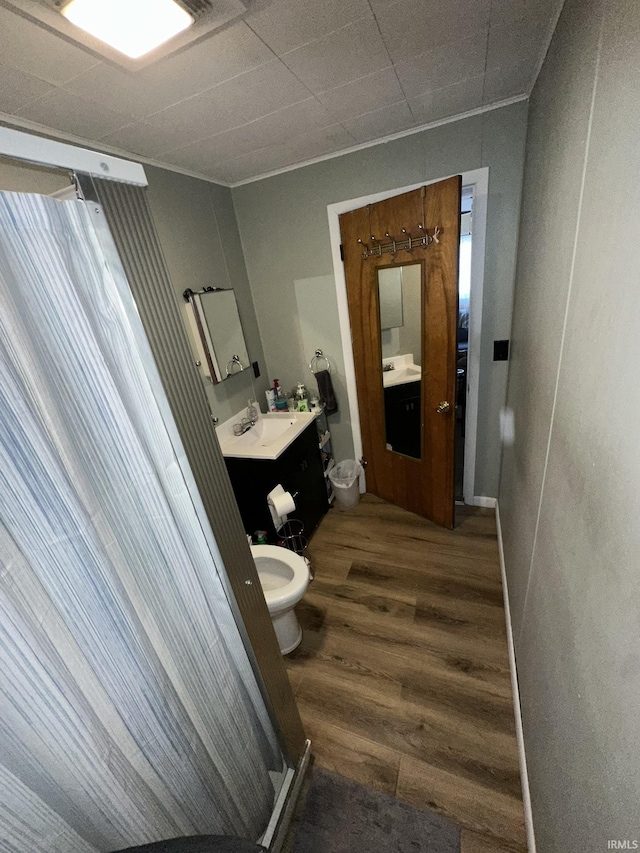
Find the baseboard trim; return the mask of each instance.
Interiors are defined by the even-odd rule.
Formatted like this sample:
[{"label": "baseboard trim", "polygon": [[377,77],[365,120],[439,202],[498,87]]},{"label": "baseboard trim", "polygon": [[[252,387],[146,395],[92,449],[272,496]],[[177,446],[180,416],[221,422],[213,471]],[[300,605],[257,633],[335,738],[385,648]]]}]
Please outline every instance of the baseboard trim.
[{"label": "baseboard trim", "polygon": [[499,502],[493,498],[495,507],[500,567],[501,571],[507,640],[514,708],[516,734],[521,776],[521,780],[528,853],[536,853],[536,848],[528,774],[520,703],[518,679],[515,655],[515,650],[510,613],[508,588],[499,507]]},{"label": "baseboard trim", "polygon": [[472,505],[480,507],[491,508],[495,508],[497,502],[495,497],[482,496],[474,496]]}]

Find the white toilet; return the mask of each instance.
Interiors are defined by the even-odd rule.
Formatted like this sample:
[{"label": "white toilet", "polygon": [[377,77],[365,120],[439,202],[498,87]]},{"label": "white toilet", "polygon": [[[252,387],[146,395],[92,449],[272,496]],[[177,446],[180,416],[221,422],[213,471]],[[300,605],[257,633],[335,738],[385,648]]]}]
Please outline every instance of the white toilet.
[{"label": "white toilet", "polygon": [[305,594],[310,581],[309,567],[304,558],[284,547],[269,545],[252,545],[251,550],[282,655],[290,653],[300,644],[302,637],[302,629],[297,619],[294,608]]}]

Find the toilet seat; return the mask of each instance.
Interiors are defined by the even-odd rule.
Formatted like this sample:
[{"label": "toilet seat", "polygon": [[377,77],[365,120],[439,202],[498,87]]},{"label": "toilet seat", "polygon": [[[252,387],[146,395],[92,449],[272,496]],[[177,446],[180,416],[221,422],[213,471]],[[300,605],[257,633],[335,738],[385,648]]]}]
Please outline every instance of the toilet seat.
[{"label": "toilet seat", "polygon": [[[271,545],[251,545],[251,552],[260,578],[268,608],[271,613],[277,613],[290,607],[301,599],[305,592],[310,580],[309,568],[303,557],[284,547]],[[268,586],[273,584],[272,588],[265,588],[263,581],[264,576],[269,576]]]}]

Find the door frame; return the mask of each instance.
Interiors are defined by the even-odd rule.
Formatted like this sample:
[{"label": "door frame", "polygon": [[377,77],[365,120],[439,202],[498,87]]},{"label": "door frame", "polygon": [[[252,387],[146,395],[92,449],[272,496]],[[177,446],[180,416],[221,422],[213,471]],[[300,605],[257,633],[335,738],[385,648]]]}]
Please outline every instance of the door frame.
[{"label": "door frame", "polygon": [[[462,174],[462,190],[472,187],[473,193],[472,246],[467,377],[467,401],[466,408],[463,485],[464,503],[471,505],[486,505],[486,498],[474,495],[475,483],[481,338],[489,167],[453,174]],[[443,180],[453,175],[446,175],[441,177],[330,204],[327,209],[345,373],[345,377],[355,458],[361,459],[363,451],[348,305],[345,273],[340,251],[341,240],[339,221],[340,214]],[[366,491],[366,475],[362,474],[360,482],[360,492]]]}]

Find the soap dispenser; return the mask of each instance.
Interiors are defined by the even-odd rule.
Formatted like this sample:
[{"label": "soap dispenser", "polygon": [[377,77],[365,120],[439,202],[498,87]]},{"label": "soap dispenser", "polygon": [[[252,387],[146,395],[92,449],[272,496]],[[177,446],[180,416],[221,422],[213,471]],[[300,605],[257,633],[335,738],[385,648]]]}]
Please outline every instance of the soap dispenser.
[{"label": "soap dispenser", "polygon": [[297,410],[303,412],[309,412],[309,401],[306,389],[303,383],[298,383],[295,396],[296,406]]},{"label": "soap dispenser", "polygon": [[259,418],[259,411],[255,401],[248,400],[248,404],[246,414],[247,419],[255,424]]}]

